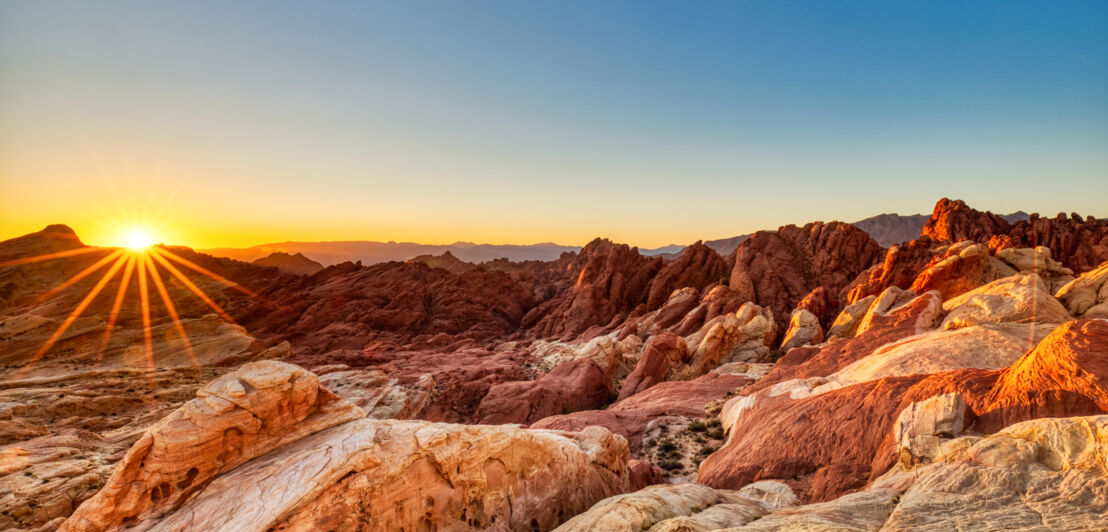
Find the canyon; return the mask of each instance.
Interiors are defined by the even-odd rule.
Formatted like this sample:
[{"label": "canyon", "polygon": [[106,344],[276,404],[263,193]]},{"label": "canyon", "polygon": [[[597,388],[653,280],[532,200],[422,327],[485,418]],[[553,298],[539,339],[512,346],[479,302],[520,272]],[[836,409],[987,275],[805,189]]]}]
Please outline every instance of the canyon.
[{"label": "canyon", "polygon": [[87,246],[64,224],[0,243],[0,529],[28,531],[201,530],[859,530],[1105,530],[1108,507],[1108,221],[1087,215],[995,214],[944,197],[928,216],[883,215],[854,223],[818,222],[649,252],[598,237],[579,249],[543,245],[540,256],[514,255],[498,249],[413,248],[379,262],[276,246],[229,258],[181,247],[158,247],[130,284],[109,264],[121,251]]}]

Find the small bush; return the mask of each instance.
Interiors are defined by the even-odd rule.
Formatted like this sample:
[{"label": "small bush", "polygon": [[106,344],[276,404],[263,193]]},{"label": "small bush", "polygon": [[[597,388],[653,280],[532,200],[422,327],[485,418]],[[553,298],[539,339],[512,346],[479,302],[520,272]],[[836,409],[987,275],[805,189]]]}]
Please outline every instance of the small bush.
[{"label": "small bush", "polygon": [[668,453],[676,450],[677,447],[675,443],[668,439],[658,441],[658,446],[659,450],[665,453]]},{"label": "small bush", "polygon": [[707,429],[707,425],[703,422],[699,420],[692,420],[688,426],[688,430],[692,432],[705,432]]}]

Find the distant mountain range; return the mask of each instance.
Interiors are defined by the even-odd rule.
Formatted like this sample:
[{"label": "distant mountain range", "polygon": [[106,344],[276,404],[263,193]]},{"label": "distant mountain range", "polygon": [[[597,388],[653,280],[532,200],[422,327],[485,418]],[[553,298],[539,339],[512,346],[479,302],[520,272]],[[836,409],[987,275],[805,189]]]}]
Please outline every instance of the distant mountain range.
[{"label": "distant mountain range", "polygon": [[251,262],[277,252],[293,255],[298,253],[327,266],[349,261],[370,264],[393,261],[405,261],[421,255],[440,255],[448,251],[460,260],[473,263],[479,263],[501,258],[507,258],[512,261],[535,260],[549,261],[557,259],[562,253],[580,251],[579,246],[564,246],[552,243],[543,243],[528,245],[498,245],[461,242],[445,245],[433,245],[405,242],[336,241],[332,242],[287,242],[258,245],[247,248],[216,248],[200,250],[207,254]]},{"label": "distant mountain range", "polygon": [[[448,252],[458,260],[474,264],[502,258],[514,261],[532,260],[549,261],[557,259],[562,253],[579,251],[581,247],[544,243],[525,245],[501,245],[460,242],[444,245],[433,245],[405,242],[335,241],[331,242],[287,242],[258,245],[247,248],[216,248],[200,250],[209,254],[250,262],[266,257],[274,253],[300,254],[323,265],[328,266],[348,261],[366,264],[394,261],[405,261],[422,256],[438,256]],[[928,218],[927,214],[904,215],[885,213],[852,223],[867,232],[881,245],[885,247],[917,238]],[[726,257],[734,252],[752,234],[745,234],[722,239],[705,241],[704,244]],[[684,245],[672,244],[657,248],[644,248],[639,250],[642,255],[675,258],[684,249]],[[1028,219],[1029,215],[1022,211],[1000,216],[1010,222]]]}]

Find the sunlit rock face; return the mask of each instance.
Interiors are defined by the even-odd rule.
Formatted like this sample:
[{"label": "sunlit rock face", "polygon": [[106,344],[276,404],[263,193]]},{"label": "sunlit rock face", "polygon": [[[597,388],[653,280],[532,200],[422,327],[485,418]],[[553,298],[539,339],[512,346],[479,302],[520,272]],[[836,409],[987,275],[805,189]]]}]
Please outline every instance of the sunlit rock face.
[{"label": "sunlit rock face", "polygon": [[1068,311],[1076,317],[1091,318],[1108,318],[1108,261],[1089,271],[1058,289],[1056,296],[1066,307]]},{"label": "sunlit rock face", "polygon": [[122,459],[105,486],[70,516],[59,529],[79,531],[135,529],[205,530],[341,529],[367,522],[386,529],[436,528],[550,529],[601,499],[625,491],[629,481],[627,441],[598,426],[576,433],[525,430],[513,427],[466,426],[413,421],[365,420],[365,411],[319,386],[318,377],[294,365],[268,361],[248,364],[209,383],[197,392],[197,397],[147,430]]}]

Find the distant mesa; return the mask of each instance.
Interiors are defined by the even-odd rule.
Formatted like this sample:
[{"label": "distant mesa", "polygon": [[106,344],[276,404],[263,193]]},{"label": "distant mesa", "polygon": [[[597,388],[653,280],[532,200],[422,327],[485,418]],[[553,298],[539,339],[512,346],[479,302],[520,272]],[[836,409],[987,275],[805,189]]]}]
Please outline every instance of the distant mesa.
[{"label": "distant mesa", "polygon": [[460,274],[478,267],[475,264],[460,260],[448,250],[439,255],[433,255],[427,254],[418,256],[408,260],[408,264],[423,263],[433,268],[441,268],[456,274]]},{"label": "distant mesa", "polygon": [[290,254],[283,252],[274,252],[265,257],[254,260],[253,264],[262,266],[275,267],[281,272],[299,275],[311,275],[323,269],[323,265],[307,257],[300,253]]}]

